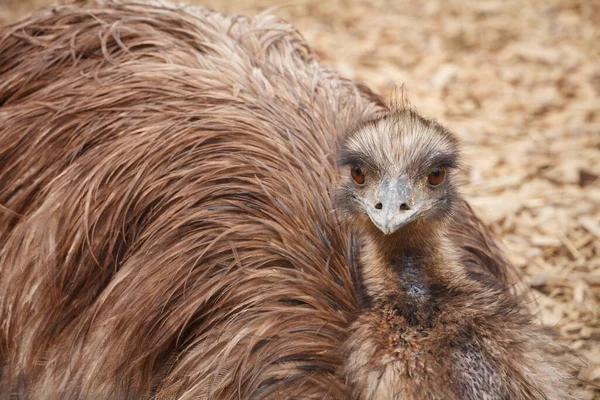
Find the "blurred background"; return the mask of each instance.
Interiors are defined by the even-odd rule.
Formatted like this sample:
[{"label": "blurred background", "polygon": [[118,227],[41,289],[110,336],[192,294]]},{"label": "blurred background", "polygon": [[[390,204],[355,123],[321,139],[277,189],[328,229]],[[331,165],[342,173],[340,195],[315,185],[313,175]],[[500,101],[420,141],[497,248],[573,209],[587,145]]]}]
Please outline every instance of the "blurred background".
[{"label": "blurred background", "polygon": [[[522,271],[536,298],[531,306],[544,324],[557,327],[562,342],[578,352],[588,363],[581,376],[600,383],[600,0],[525,0],[403,1],[310,0],[290,1],[266,0],[186,0],[191,4],[204,5],[225,13],[254,15],[266,9],[296,26],[323,63],[348,78],[363,82],[385,96],[395,84],[405,84],[410,100],[422,114],[440,120],[461,137],[465,151],[468,183],[464,190],[472,205],[495,233],[501,236],[512,260]],[[10,23],[37,8],[51,4],[53,0],[0,0],[0,24]]]}]

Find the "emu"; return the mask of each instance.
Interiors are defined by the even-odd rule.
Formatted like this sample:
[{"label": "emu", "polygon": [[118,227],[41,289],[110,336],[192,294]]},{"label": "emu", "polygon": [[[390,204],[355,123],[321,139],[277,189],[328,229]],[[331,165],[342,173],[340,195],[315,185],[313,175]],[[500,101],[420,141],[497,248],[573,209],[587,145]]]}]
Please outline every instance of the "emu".
[{"label": "emu", "polygon": [[[358,258],[361,247],[342,225],[332,196],[339,181],[335,155],[345,132],[364,121],[390,111],[368,88],[344,79],[320,65],[293,27],[265,14],[251,19],[162,2],[86,0],[41,11],[0,30],[0,341],[0,393],[5,397],[59,399],[103,398],[209,399],[264,398],[340,399],[358,389],[343,359],[350,326],[361,320],[363,283]],[[510,282],[512,269],[493,239],[465,201],[457,199],[447,237],[462,264],[504,284]]]},{"label": "emu", "polygon": [[341,213],[364,241],[359,270],[364,289],[362,312],[351,324],[349,337],[343,347],[344,374],[351,392],[359,399],[498,399],[571,399],[576,383],[570,357],[532,319],[522,300],[496,279],[460,261],[460,249],[448,234],[448,227],[463,225],[462,215],[454,213],[456,204],[461,202],[456,171],[459,166],[458,141],[452,133],[436,122],[425,119],[409,108],[402,108],[365,123],[348,135],[339,158],[343,178],[336,196]]}]

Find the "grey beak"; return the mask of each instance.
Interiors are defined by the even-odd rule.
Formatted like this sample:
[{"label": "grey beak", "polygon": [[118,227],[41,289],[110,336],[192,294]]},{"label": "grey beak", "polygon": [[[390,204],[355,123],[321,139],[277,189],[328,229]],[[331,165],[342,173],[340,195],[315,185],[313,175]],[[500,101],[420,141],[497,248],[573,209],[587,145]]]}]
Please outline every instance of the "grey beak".
[{"label": "grey beak", "polygon": [[374,225],[386,235],[392,234],[413,220],[416,215],[418,210],[411,204],[412,190],[409,182],[407,178],[403,177],[397,180],[384,180],[376,192],[376,198],[374,204],[365,204],[367,213]]}]

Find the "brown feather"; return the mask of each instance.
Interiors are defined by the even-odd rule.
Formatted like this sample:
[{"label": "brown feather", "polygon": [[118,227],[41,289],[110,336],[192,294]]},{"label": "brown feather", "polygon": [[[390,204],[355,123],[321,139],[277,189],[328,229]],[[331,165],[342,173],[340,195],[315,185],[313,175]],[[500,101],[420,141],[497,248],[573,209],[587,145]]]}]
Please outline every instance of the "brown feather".
[{"label": "brown feather", "polygon": [[[42,10],[0,31],[0,294],[0,393],[5,397],[60,399],[101,398],[341,398],[346,386],[336,374],[342,363],[339,349],[360,306],[353,275],[356,247],[340,225],[329,193],[337,182],[334,153],[337,141],[348,128],[383,111],[381,100],[370,91],[321,67],[292,26],[262,14],[253,19],[222,15],[208,10],[167,4],[100,0]],[[502,278],[510,268],[486,230],[465,203],[460,211],[465,225],[452,238],[468,260]]]}]

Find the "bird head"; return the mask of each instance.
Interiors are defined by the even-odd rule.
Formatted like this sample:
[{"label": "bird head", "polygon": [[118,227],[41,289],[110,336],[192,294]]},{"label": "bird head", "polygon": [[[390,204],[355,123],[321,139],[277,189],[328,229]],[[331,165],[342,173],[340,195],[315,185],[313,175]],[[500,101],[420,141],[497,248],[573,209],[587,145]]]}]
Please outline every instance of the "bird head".
[{"label": "bird head", "polygon": [[374,227],[385,235],[391,235],[432,221],[441,222],[449,218],[457,191],[453,170],[458,166],[458,141],[454,135],[438,123],[423,118],[411,110],[399,110],[363,124],[348,134],[342,145],[338,163],[340,170],[340,183],[336,196],[338,208],[351,224],[362,226],[370,230]]}]

